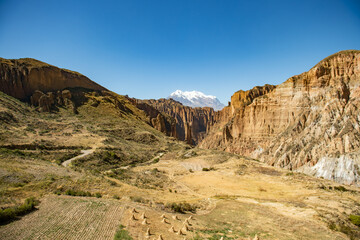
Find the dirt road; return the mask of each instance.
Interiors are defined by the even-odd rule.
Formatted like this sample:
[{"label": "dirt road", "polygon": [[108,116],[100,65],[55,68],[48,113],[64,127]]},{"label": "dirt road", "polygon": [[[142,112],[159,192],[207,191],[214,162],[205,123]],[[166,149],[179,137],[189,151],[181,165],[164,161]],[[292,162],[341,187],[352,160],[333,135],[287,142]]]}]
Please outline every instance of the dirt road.
[{"label": "dirt road", "polygon": [[62,164],[64,167],[68,167],[71,162],[76,159],[84,157],[94,152],[96,150],[94,149],[89,149],[87,150],[81,150],[81,152],[82,154],[67,160],[62,163]]}]

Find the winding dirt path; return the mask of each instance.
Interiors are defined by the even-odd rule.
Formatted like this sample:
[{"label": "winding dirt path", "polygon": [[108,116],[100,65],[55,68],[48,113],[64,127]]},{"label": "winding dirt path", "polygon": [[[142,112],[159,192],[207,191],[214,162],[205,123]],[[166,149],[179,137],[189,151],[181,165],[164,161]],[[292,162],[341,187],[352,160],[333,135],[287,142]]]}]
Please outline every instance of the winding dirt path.
[{"label": "winding dirt path", "polygon": [[94,149],[89,149],[87,150],[81,150],[81,152],[82,154],[67,160],[62,163],[62,164],[64,167],[68,167],[71,162],[76,159],[81,158],[93,153],[96,150]]}]

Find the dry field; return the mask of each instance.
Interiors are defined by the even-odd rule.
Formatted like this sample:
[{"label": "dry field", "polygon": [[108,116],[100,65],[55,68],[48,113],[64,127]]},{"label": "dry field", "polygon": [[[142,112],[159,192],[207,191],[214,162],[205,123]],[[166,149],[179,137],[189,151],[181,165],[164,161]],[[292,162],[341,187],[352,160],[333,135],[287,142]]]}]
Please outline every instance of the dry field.
[{"label": "dry field", "polygon": [[39,209],[25,216],[19,221],[15,221],[0,228],[0,238],[5,239],[70,239],[112,239],[124,213],[124,206],[117,201],[92,198],[73,197],[63,196],[48,196],[42,199]]},{"label": "dry field", "polygon": [[[358,189],[346,186],[346,191],[333,190],[338,184],[320,179],[316,179],[297,173],[293,173],[267,166],[255,161],[229,155],[226,160],[217,161],[224,158],[223,154],[217,153],[213,154],[205,153],[190,158],[173,160],[162,160],[150,166],[138,167],[132,170],[143,172],[154,167],[166,173],[172,181],[171,192],[165,190],[160,197],[156,196],[156,192],[147,194],[148,198],[154,201],[173,202],[186,202],[199,206],[196,216],[197,221],[187,239],[198,234],[200,239],[218,239],[222,236],[226,239],[245,239],[257,235],[264,239],[350,239],[356,239],[358,235],[345,234],[350,228],[357,232],[357,227],[346,222],[349,215],[359,211],[360,194]],[[338,223],[342,230],[334,231]],[[134,227],[129,225],[130,232],[135,232]]]}]

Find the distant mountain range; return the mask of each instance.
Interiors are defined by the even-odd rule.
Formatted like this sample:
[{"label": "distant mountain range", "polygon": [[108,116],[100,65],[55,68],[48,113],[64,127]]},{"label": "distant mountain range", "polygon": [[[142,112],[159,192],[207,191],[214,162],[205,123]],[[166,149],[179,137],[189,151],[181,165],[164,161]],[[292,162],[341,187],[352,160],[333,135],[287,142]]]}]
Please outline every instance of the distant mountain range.
[{"label": "distant mountain range", "polygon": [[171,98],[181,103],[186,106],[195,107],[211,107],[216,111],[223,109],[226,106],[220,102],[216,97],[216,96],[209,95],[205,95],[204,93],[197,91],[186,91],[176,90],[175,92],[171,93],[169,97],[167,98]]}]

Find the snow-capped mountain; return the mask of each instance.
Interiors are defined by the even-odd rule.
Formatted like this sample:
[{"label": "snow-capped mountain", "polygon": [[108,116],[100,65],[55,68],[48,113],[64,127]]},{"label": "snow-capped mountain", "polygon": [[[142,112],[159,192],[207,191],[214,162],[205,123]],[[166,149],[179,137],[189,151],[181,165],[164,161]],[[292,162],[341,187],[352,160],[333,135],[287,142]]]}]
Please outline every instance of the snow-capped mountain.
[{"label": "snow-capped mountain", "polygon": [[207,95],[201,92],[197,91],[186,91],[176,90],[175,92],[171,93],[169,97],[167,98],[171,98],[177,101],[182,103],[183,105],[193,107],[211,107],[216,111],[221,110],[225,105],[220,102],[215,96]]}]

